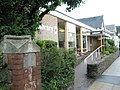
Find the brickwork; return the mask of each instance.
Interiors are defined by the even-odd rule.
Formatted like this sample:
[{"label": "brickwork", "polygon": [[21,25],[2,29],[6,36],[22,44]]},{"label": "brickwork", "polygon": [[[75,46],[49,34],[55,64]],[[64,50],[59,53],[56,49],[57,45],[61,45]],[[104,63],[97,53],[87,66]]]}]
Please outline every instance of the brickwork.
[{"label": "brickwork", "polygon": [[10,71],[11,75],[11,79],[10,90],[41,90],[41,78],[40,74],[41,76],[40,69],[40,53],[35,53],[36,57],[36,66],[26,67],[28,68],[24,67],[23,62],[24,64],[24,58],[25,54],[21,53],[16,53],[14,54],[7,54],[7,61],[8,67]]}]

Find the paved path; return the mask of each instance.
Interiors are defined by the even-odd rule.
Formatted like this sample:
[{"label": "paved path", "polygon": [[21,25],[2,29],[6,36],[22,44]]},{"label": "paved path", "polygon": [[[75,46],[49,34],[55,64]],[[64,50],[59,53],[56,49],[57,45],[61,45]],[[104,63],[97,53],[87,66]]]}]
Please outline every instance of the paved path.
[{"label": "paved path", "polygon": [[77,66],[75,69],[75,73],[74,86],[74,90],[88,90],[88,86],[92,83],[90,82],[93,82],[93,79],[88,79],[86,75],[87,71],[87,66],[83,61],[78,65]]},{"label": "paved path", "polygon": [[112,64],[102,75],[103,76],[101,76],[96,80],[95,81],[91,86],[89,86],[88,90],[120,90],[120,57],[118,57]]},{"label": "paved path", "polygon": [[75,73],[74,86],[74,90],[80,90],[81,87],[86,79],[86,68],[87,66],[83,63],[85,62],[81,62],[75,69]]}]

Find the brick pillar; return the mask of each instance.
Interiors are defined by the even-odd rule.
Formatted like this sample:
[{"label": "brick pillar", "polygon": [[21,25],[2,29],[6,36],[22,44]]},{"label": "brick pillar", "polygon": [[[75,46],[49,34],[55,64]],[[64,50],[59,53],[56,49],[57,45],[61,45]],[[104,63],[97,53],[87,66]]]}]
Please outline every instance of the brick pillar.
[{"label": "brick pillar", "polygon": [[[6,50],[6,49],[11,48],[9,47],[10,41],[9,43],[5,42],[9,46],[6,46],[5,50],[4,49],[4,53],[7,58],[6,63],[8,64],[8,68],[10,72],[11,78],[10,90],[41,90],[41,79],[40,64],[40,52],[37,51],[38,47],[37,49],[33,46],[32,45],[33,49],[31,49],[30,45],[28,45],[31,44],[32,44],[31,42],[29,43],[29,39],[28,38],[28,43],[27,45],[27,43],[22,46],[24,47],[15,51],[14,50],[13,52],[14,48],[15,47],[10,47],[13,49],[13,50],[9,49],[10,50]],[[14,43],[14,45],[15,45],[19,46],[18,45]],[[29,46],[28,48],[25,47]],[[12,38],[13,40],[14,40],[14,38]],[[25,39],[23,38],[22,38],[23,40]],[[28,50],[23,50],[26,49]],[[15,37],[15,41],[16,39]],[[21,41],[21,38],[20,39]]]}]

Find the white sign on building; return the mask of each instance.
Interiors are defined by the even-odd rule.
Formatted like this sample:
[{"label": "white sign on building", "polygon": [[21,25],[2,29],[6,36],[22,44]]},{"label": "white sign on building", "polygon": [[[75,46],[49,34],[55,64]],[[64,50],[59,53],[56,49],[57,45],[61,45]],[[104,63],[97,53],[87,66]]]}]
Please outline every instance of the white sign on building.
[{"label": "white sign on building", "polygon": [[40,25],[38,29],[41,31],[41,30],[45,30],[51,32],[53,34],[57,34],[57,26],[52,26],[41,24],[43,25]]}]

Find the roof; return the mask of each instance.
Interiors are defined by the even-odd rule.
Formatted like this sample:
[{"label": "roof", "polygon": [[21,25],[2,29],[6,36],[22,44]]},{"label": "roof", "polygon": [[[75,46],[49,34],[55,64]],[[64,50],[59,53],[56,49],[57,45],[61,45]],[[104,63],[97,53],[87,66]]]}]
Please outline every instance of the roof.
[{"label": "roof", "polygon": [[115,25],[113,24],[111,25],[106,25],[105,28],[109,30],[115,30]]},{"label": "roof", "polygon": [[80,26],[87,29],[92,31],[96,31],[96,29],[92,28],[94,27],[88,26],[88,25],[78,21],[78,20],[75,19],[61,12],[54,10],[56,11],[50,11],[49,14],[61,19],[76,25],[79,26]]},{"label": "roof", "polygon": [[101,29],[103,21],[103,15],[99,16],[98,16],[86,18],[79,19],[77,20],[92,27],[96,29],[98,28]]},{"label": "roof", "polygon": [[61,12],[57,10],[54,10],[57,12],[64,15],[65,16],[66,16],[72,19],[76,20],[76,19],[68,15]]}]

